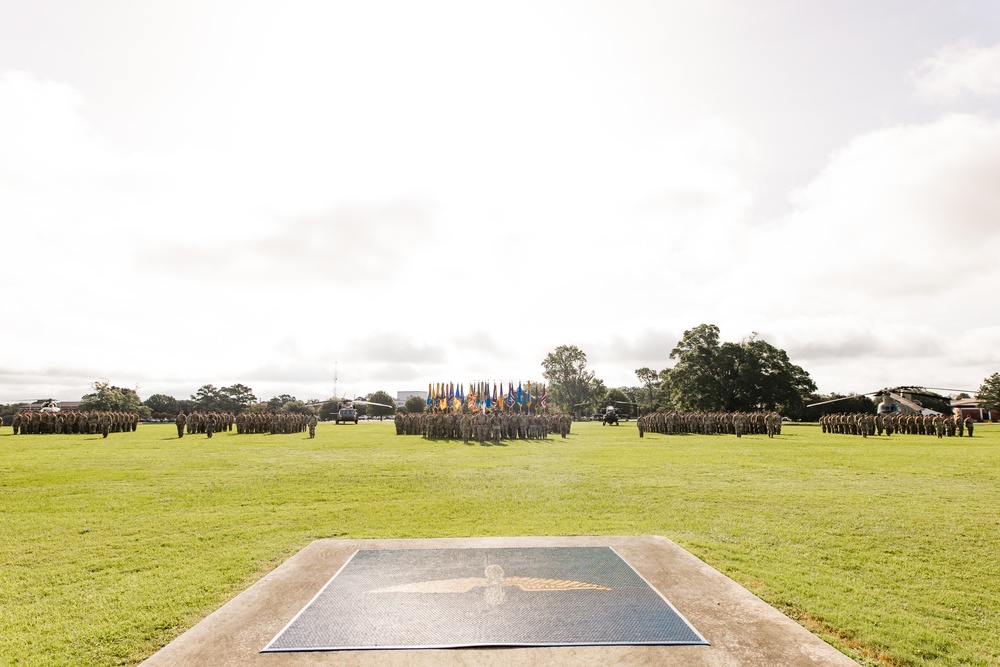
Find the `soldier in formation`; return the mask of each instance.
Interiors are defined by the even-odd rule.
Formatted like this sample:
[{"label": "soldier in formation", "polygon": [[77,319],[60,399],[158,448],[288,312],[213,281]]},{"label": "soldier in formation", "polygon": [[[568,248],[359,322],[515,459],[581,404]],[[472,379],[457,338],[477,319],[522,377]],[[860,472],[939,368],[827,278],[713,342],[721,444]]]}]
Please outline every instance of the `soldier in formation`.
[{"label": "soldier in formation", "polygon": [[550,433],[558,433],[563,439],[569,434],[572,418],[565,414],[531,414],[502,411],[484,412],[446,412],[437,411],[428,413],[395,415],[396,435],[420,435],[429,439],[460,439],[466,443],[473,441],[498,443],[502,440],[533,439],[548,439]]},{"label": "soldier in formation", "polygon": [[99,432],[106,438],[108,433],[133,432],[137,429],[139,418],[137,413],[94,411],[78,411],[46,412],[22,411],[12,416],[13,434],[95,434]]},{"label": "soldier in formation", "polygon": [[966,430],[971,438],[973,420],[969,417],[937,415],[893,414],[841,413],[823,415],[820,419],[822,433],[850,434],[865,437],[884,434],[931,435],[939,438],[961,436]]},{"label": "soldier in formation", "polygon": [[309,420],[312,415],[293,413],[263,413],[252,412],[248,413],[240,413],[234,417],[238,434],[258,434],[262,433],[279,434],[287,434],[303,432],[307,430]]},{"label": "soldier in formation", "polygon": [[636,420],[641,438],[646,433],[673,434],[730,434],[739,437],[748,434],[765,434],[771,438],[781,434],[781,415],[775,412],[764,413],[760,412],[746,413],[742,412],[726,413],[682,413],[671,411],[667,412],[656,412],[641,416]]}]

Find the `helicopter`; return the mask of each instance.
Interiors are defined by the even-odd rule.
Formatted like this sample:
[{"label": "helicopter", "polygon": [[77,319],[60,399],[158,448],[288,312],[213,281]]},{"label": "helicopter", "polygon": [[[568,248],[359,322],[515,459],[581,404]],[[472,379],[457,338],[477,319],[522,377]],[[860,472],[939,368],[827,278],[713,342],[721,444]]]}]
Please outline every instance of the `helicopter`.
[{"label": "helicopter", "polygon": [[309,407],[316,407],[335,402],[338,404],[338,409],[334,419],[338,425],[342,422],[352,422],[357,425],[359,419],[358,413],[356,405],[368,405],[394,409],[396,406],[356,398],[351,400],[345,397],[335,397],[324,401],[318,401],[306,404]]},{"label": "helicopter", "polygon": [[856,394],[810,404],[805,407],[814,407],[865,396],[881,396],[881,401],[878,405],[877,410],[879,415],[890,415],[902,413],[901,405],[917,414],[928,414],[939,415],[943,413],[924,407],[907,396],[923,396],[936,399],[942,399],[941,395],[927,393],[931,391],[940,391],[974,393],[966,390],[913,386],[899,386],[891,388],[885,388],[875,391]]},{"label": "helicopter", "polygon": [[16,405],[21,409],[33,411],[37,409],[33,406],[38,406],[37,411],[44,413],[59,413],[61,410],[60,404],[55,399],[50,398],[46,399],[41,399],[16,401],[11,404]]}]

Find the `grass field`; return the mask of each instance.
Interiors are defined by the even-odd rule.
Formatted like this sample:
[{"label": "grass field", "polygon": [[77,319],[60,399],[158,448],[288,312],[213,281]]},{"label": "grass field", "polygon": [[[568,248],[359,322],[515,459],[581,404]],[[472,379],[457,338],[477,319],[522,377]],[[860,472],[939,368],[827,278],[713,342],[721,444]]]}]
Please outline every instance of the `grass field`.
[{"label": "grass field", "polygon": [[780,438],[715,436],[638,436],[633,421],[616,428],[578,422],[569,438],[482,446],[398,436],[389,423],[321,424],[313,441],[302,435],[188,436],[178,441],[173,425],[142,425],[136,433],[101,436],[13,436],[6,426],[0,435],[0,665],[136,665],[314,539],[543,535],[662,535],[674,540],[865,665],[1000,665],[1000,427],[981,426],[973,439],[898,436],[866,439],[822,434],[816,425],[790,425]]}]

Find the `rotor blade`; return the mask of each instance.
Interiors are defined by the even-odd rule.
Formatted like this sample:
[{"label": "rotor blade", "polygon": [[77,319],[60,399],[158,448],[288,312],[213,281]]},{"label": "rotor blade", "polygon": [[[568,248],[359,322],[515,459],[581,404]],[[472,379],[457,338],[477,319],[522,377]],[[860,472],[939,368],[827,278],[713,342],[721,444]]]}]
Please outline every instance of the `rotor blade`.
[{"label": "rotor blade", "polygon": [[893,392],[889,392],[890,396],[897,401],[919,413],[925,410],[928,410],[936,414],[941,414],[936,411],[921,406]]},{"label": "rotor blade", "polygon": [[363,400],[354,400],[353,403],[363,405],[371,405],[389,408],[394,408],[394,406]]},{"label": "rotor blade", "polygon": [[946,388],[926,387],[921,387],[922,389],[938,391],[944,391],[960,393],[976,394],[979,390],[953,389]]},{"label": "rotor blade", "polygon": [[856,394],[849,396],[842,397],[814,403],[808,405],[805,407],[813,407],[832,403],[867,396],[878,392],[872,392],[864,394]]}]

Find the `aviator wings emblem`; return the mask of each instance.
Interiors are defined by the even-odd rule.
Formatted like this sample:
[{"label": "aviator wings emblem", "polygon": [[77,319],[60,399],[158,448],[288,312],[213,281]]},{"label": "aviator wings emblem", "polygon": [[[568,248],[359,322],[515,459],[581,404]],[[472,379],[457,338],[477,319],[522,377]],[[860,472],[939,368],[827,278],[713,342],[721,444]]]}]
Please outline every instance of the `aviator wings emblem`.
[{"label": "aviator wings emblem", "polygon": [[505,596],[504,587],[515,586],[525,592],[559,592],[581,590],[601,590],[608,591],[613,589],[591,583],[567,580],[511,576],[507,578],[501,566],[493,564],[486,567],[485,572],[486,577],[471,577],[417,582],[374,590],[371,593],[467,593],[479,587],[485,588],[484,597],[489,604],[498,605],[503,602]]}]

